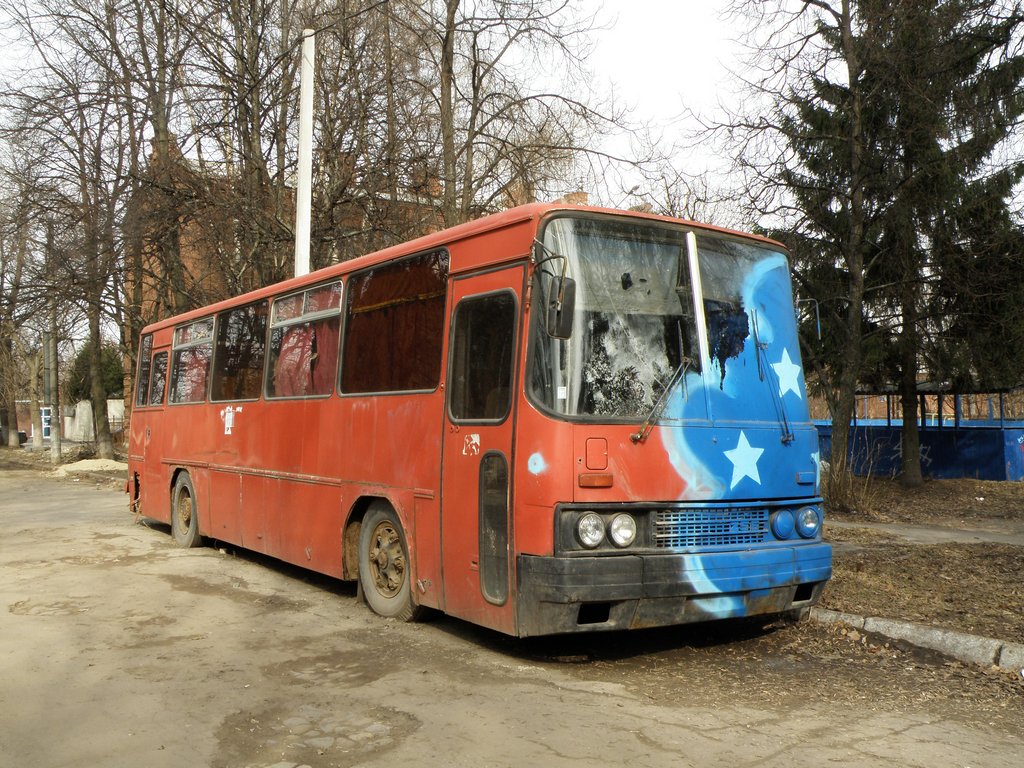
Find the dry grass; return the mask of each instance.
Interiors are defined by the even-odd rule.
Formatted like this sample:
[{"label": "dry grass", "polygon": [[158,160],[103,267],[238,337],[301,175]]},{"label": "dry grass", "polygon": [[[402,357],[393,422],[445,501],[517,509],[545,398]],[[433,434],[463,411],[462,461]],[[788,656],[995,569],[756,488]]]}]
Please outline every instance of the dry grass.
[{"label": "dry grass", "polygon": [[1024,483],[967,479],[949,480],[928,480],[918,489],[905,489],[896,480],[859,478],[848,476],[833,489],[825,488],[828,513],[838,519],[850,520],[859,519],[875,522],[899,522],[942,525],[954,521],[979,520],[1024,520]]},{"label": "dry grass", "polygon": [[836,548],[834,576],[824,595],[822,607],[863,615],[891,617],[1016,642],[1024,642],[1024,549],[1002,544],[911,544],[871,530],[846,529],[829,532],[832,542],[854,545]]},{"label": "dry grass", "polygon": [[[845,529],[827,528],[827,538],[835,544],[834,575],[822,601],[823,607],[865,615],[903,619],[1016,642],[1024,642],[1024,547],[989,543],[965,544],[917,544],[868,528]],[[1024,483],[967,480],[930,480],[918,489],[904,489],[897,481],[855,479],[851,485],[857,494],[850,510],[828,509],[831,518],[839,521],[873,523],[904,523],[950,527],[982,527],[990,530],[1019,529],[1024,517]]]}]

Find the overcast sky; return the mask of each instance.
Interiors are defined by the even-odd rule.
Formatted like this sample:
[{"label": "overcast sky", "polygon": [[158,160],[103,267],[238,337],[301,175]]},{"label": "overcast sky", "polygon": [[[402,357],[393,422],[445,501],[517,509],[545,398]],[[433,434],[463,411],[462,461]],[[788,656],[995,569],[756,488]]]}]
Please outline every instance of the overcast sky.
[{"label": "overcast sky", "polygon": [[635,118],[668,119],[681,113],[684,105],[698,111],[714,108],[726,82],[726,66],[736,54],[737,48],[731,41],[733,33],[719,17],[726,0],[603,0],[603,18],[612,20],[610,28],[599,33],[592,65],[600,78],[616,83],[618,93],[636,106]]},{"label": "overcast sky", "polygon": [[[721,102],[728,103],[734,86],[729,83],[728,67],[733,65],[741,48],[732,40],[737,34],[720,15],[728,0],[603,0],[604,9],[601,17],[609,22],[609,28],[597,34],[597,46],[590,63],[598,79],[598,84],[613,84],[618,97],[633,108],[633,122],[652,122],[665,125],[662,142],[670,146],[681,141],[684,132],[697,126],[682,117],[686,108],[703,115],[713,115]],[[719,162],[714,156],[678,151],[676,166],[694,175],[713,167]]]}]

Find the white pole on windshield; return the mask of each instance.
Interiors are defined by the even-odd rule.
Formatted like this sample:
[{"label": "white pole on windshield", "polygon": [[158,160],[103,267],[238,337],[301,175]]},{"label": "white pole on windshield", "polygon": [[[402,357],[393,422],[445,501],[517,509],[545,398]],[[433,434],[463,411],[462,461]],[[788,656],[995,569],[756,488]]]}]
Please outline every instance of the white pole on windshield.
[{"label": "white pole on windshield", "polygon": [[704,310],[703,291],[698,257],[697,244],[695,233],[691,231],[686,233],[686,241],[693,298],[696,316],[695,318],[697,330],[700,361],[702,371],[706,376],[710,369],[710,358],[708,350],[708,334]]},{"label": "white pole on windshield", "polygon": [[310,270],[311,189],[312,165],[313,93],[313,85],[315,54],[315,34],[313,29],[304,29],[302,33],[303,42],[302,46],[300,76],[300,102],[298,156],[298,174],[296,194],[296,210],[294,272],[295,276],[308,274]]}]

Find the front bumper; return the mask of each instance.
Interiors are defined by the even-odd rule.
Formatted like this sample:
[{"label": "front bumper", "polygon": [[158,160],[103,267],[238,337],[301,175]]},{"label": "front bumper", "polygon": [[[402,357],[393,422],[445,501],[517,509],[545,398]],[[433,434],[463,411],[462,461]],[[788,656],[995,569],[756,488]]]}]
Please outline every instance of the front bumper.
[{"label": "front bumper", "polygon": [[815,604],[832,572],[832,545],[819,542],[802,545],[697,554],[655,554],[573,557],[546,557],[522,555],[518,558],[518,635],[524,636],[651,627],[779,613]]}]

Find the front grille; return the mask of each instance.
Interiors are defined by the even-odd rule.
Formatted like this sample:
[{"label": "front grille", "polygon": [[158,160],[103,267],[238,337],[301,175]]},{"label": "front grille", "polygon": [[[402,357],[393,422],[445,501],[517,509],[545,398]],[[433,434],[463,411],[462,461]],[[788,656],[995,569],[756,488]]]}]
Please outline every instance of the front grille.
[{"label": "front grille", "polygon": [[752,544],[762,543],[769,538],[769,514],[766,508],[699,508],[687,509],[659,510],[655,516],[655,547],[665,549],[679,549],[695,547]]}]

